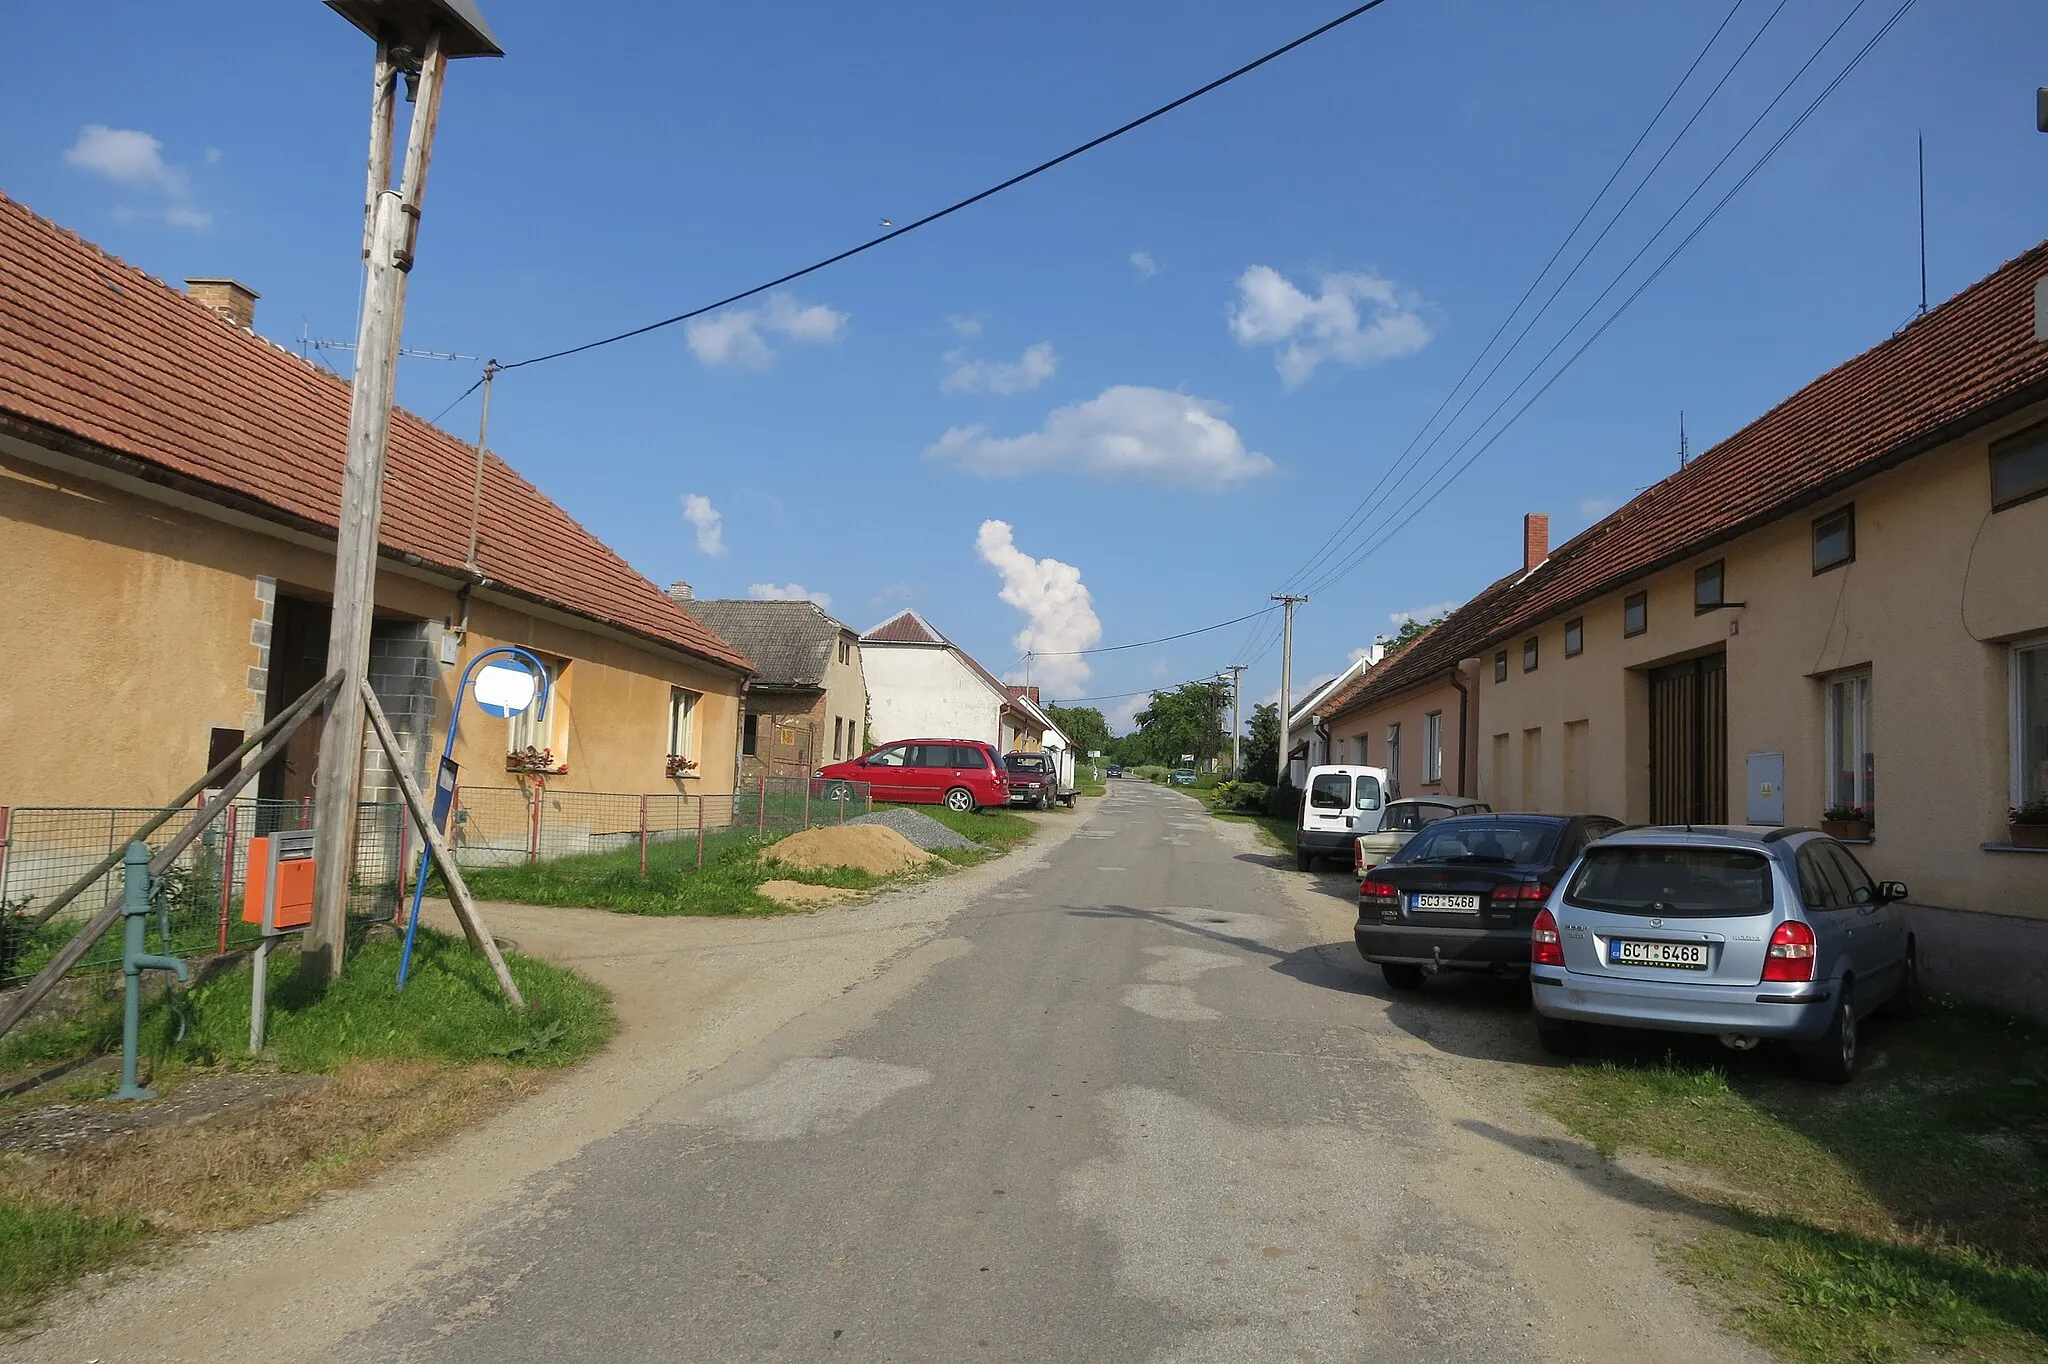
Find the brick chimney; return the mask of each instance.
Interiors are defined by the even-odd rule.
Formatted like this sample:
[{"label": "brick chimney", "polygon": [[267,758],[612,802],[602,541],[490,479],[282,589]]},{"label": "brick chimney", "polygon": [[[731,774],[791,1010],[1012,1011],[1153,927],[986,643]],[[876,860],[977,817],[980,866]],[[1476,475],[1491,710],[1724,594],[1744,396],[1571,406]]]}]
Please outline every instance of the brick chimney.
[{"label": "brick chimney", "polygon": [[694,595],[692,586],[685,581],[678,580],[670,584],[666,591],[666,595],[674,602],[681,603],[693,600]]},{"label": "brick chimney", "polygon": [[1026,700],[1035,705],[1040,703],[1040,690],[1038,686],[1007,685],[1006,689],[1014,697]]},{"label": "brick chimney", "polygon": [[1549,517],[1542,513],[1528,513],[1523,517],[1523,570],[1525,574],[1543,563],[1549,557]]},{"label": "brick chimney", "polygon": [[260,295],[237,281],[226,278],[189,278],[185,280],[189,296],[232,325],[245,330],[252,330],[255,305]]}]

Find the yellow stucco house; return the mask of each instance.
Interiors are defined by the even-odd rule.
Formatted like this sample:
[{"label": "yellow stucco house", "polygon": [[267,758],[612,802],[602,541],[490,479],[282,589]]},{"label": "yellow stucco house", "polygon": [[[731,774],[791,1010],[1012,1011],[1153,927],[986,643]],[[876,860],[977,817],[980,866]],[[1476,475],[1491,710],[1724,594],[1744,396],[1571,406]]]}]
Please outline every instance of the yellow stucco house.
[{"label": "yellow stucco house", "polygon": [[2048,344],[2036,339],[2036,283],[2048,275],[2046,243],[1809,385],[1461,613],[1486,615],[1463,639],[1477,665],[1477,793],[1499,810],[1591,811],[1643,823],[1820,824],[1830,810],[1866,812],[1871,827],[1854,851],[1875,876],[1909,883],[1922,968],[1931,987],[2048,1015],[2048,850],[2024,847],[2007,809],[2048,798]]},{"label": "yellow stucco house", "polygon": [[[249,330],[255,294],[227,281],[197,282],[189,297],[0,196],[0,688],[0,732],[7,736],[0,805],[147,806],[165,801],[209,767],[209,752],[238,739],[319,678],[324,668],[349,392],[345,382]],[[500,643],[526,646],[550,666],[556,701],[544,720],[465,714],[458,752],[464,790],[518,786],[506,754],[530,746],[553,752],[550,791],[724,795],[733,789],[745,656],[683,610],[503,462],[403,412],[394,417],[384,504],[372,681],[421,774],[440,744],[456,679],[475,653]],[[293,800],[310,792],[318,737],[310,726],[260,781],[262,796]],[[396,798],[379,751],[365,770],[365,800]],[[669,779],[669,754],[697,762],[691,776]]]}]

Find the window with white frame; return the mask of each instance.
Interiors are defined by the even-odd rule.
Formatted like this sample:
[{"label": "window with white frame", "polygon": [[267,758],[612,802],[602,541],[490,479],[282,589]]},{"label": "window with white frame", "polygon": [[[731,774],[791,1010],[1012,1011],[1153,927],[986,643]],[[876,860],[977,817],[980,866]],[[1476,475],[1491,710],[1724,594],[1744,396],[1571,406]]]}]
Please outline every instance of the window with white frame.
[{"label": "window with white frame", "polygon": [[1369,736],[1362,734],[1354,737],[1353,741],[1354,749],[1354,762],[1358,765],[1368,765]]},{"label": "window with white frame", "polygon": [[678,687],[672,687],[670,695],[667,751],[670,756],[693,757],[694,743],[694,719],[697,706],[701,698],[700,694]]},{"label": "window with white frame", "polygon": [[1852,807],[1871,813],[1874,809],[1874,755],[1870,729],[1870,673],[1860,672],[1833,677],[1826,682],[1827,787],[1826,798],[1829,808]]},{"label": "window with white frame", "polygon": [[2012,648],[2012,781],[2011,804],[2017,807],[2048,799],[2048,638]]},{"label": "window with white frame", "polygon": [[1425,782],[1441,782],[1443,774],[1443,716],[1441,710],[1425,714],[1424,744]]}]

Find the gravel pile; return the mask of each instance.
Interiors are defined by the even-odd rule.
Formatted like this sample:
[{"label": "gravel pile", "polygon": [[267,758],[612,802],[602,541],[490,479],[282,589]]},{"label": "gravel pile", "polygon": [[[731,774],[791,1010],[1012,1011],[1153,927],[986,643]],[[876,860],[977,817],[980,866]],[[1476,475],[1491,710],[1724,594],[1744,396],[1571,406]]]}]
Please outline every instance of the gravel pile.
[{"label": "gravel pile", "polygon": [[874,812],[848,821],[848,825],[877,824],[893,829],[917,847],[928,851],[939,849],[970,849],[982,846],[919,811],[898,808]]}]

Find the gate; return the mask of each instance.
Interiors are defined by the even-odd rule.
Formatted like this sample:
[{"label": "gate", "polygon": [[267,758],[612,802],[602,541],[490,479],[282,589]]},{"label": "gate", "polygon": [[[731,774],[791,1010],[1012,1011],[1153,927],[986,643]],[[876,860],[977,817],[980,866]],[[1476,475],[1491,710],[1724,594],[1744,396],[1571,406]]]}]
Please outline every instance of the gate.
[{"label": "gate", "polygon": [[1727,820],[1726,655],[1720,652],[1653,670],[1650,674],[1650,729],[1651,823],[1656,824],[1719,824]]}]

